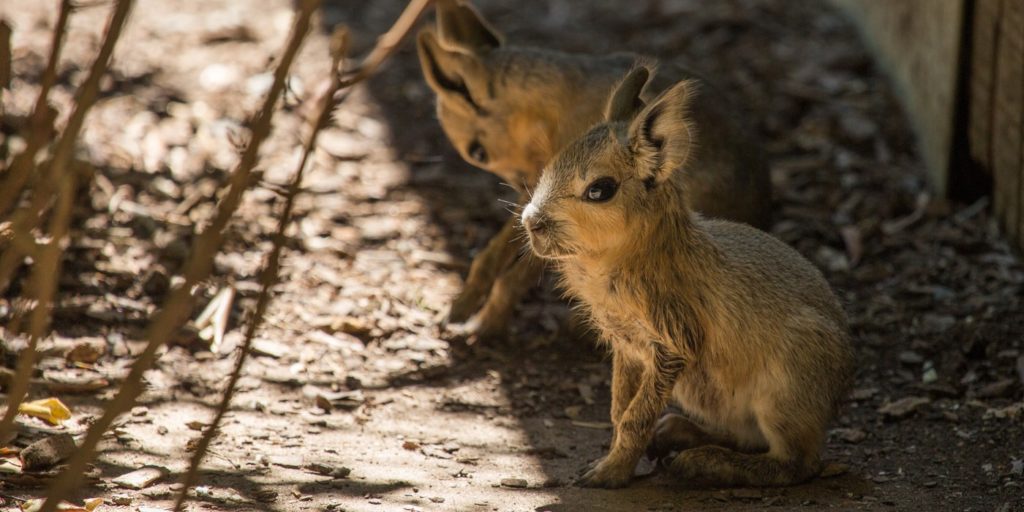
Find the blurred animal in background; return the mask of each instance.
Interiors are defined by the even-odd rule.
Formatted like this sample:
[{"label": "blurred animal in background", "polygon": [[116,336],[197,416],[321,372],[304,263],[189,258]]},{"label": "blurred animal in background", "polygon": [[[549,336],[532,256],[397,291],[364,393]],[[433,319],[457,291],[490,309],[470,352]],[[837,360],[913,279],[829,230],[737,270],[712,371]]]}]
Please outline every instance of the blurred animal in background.
[{"label": "blurred animal in background", "polygon": [[[424,77],[437,96],[437,113],[444,132],[466,161],[493,173],[520,192],[522,205],[539,180],[542,169],[559,150],[602,119],[603,109],[613,88],[640,63],[654,63],[652,59],[628,53],[596,55],[570,54],[547,49],[510,45],[470,4],[457,0],[437,1],[436,26],[419,32],[417,46]],[[730,101],[705,81],[685,69],[662,63],[642,77],[634,76],[628,85],[636,90],[638,106],[681,78],[700,83],[701,97],[690,106],[692,118],[701,125],[705,135],[688,168],[690,204],[704,215],[744,222],[764,229],[771,225],[771,190],[767,167],[761,149]],[[463,291],[453,302],[447,319],[450,326],[470,335],[490,337],[502,334],[520,298],[539,281],[543,265],[524,250],[517,220],[512,218],[474,259]]]}]

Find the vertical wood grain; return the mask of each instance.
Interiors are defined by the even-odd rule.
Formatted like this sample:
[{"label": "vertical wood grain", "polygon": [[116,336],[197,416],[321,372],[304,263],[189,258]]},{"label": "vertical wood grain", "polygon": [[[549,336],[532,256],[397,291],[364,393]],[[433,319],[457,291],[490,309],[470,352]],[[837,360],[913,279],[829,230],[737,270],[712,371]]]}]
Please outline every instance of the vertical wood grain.
[{"label": "vertical wood grain", "polygon": [[970,44],[971,48],[969,77],[967,90],[969,106],[967,134],[971,158],[980,164],[980,168],[988,172],[992,172],[992,142],[993,107],[996,63],[996,54],[999,38],[1001,0],[975,0]]},{"label": "vertical wood grain", "polygon": [[1024,2],[1017,0],[1003,0],[996,60],[996,74],[992,144],[993,165],[995,177],[995,211],[1009,237],[1014,240],[1019,240],[1020,230],[1019,220],[1023,148],[1021,142],[1024,125]]}]

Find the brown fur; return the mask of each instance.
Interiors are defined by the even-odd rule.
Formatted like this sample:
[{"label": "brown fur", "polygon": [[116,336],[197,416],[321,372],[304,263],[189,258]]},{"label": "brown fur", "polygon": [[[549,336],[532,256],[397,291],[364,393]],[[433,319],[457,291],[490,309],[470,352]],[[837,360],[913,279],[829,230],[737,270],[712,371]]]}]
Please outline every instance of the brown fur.
[{"label": "brown fur", "polygon": [[[667,465],[687,481],[715,485],[787,485],[805,480],[818,473],[826,426],[852,379],[852,360],[844,311],[820,272],[795,251],[770,235],[745,225],[702,217],[690,209],[687,174],[704,137],[703,126],[689,115],[701,98],[690,82],[681,82],[664,93],[630,121],[600,124],[562,151],[543,173],[540,183],[522,216],[534,252],[557,263],[566,289],[581,302],[613,353],[612,418],[616,431],[609,454],[580,480],[584,486],[615,487],[628,484],[637,460],[649,444],[656,453],[682,449]],[[603,194],[599,203],[587,199],[598,184],[610,179],[620,185],[614,195]],[[657,419],[671,400],[683,410],[685,416]]]},{"label": "brown fur", "polygon": [[[653,61],[633,54],[583,55],[504,45],[504,39],[471,6],[459,0],[442,0],[437,3],[437,28],[421,31],[417,46],[425,78],[438,97],[437,111],[441,126],[460,154],[469,162],[501,177],[506,183],[524,192],[535,188],[542,169],[557,152],[603,118],[603,110],[609,96],[630,70],[647,69],[638,65]],[[694,163],[687,176],[691,205],[706,215],[744,222],[761,227],[770,226],[770,184],[763,154],[727,99],[702,80],[702,100],[691,114],[705,129],[708,136],[694,151]],[[519,298],[536,279],[505,287],[509,295],[498,297],[492,291],[493,281],[505,272],[538,275],[541,266],[533,259],[517,259],[511,267],[495,267],[511,259],[506,255],[492,255],[492,251],[518,251],[518,244],[489,244],[473,265],[464,291],[451,308],[449,321],[464,322],[480,308],[485,309],[470,324],[490,327],[481,335],[501,332]],[[649,82],[638,79],[634,97],[625,99],[640,107],[670,84],[682,79],[700,80],[694,73],[664,64]],[[500,298],[503,304],[486,306],[491,297]],[[475,158],[481,155],[477,147],[484,149],[485,161]],[[501,235],[508,235],[508,225]]]}]

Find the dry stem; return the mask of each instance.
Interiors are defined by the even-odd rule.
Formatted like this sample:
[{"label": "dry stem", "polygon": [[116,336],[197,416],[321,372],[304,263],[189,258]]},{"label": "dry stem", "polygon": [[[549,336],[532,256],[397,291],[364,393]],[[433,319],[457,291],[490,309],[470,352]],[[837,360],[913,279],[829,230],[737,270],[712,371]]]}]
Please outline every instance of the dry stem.
[{"label": "dry stem", "polygon": [[[331,100],[341,81],[333,80],[333,85],[330,91],[320,99],[320,107],[318,118],[310,122],[310,132],[304,148],[303,156],[295,171],[287,190],[285,203],[280,214],[276,233],[273,238],[273,246],[265,261],[260,274],[261,287],[255,308],[246,329],[237,360],[212,422],[200,440],[190,462],[190,466],[182,481],[183,487],[176,500],[174,512],[181,511],[188,497],[188,491],[195,484],[201,463],[233,398],[237,384],[242,376],[245,361],[250,352],[253,339],[263,320],[271,299],[271,291],[278,281],[281,255],[286,239],[286,231],[291,223],[295,200],[301,188],[302,181],[309,159],[313,152],[319,131],[326,125],[333,110],[333,104]],[[332,49],[332,71],[337,77],[339,65],[347,45],[343,42]],[[303,9],[318,4],[318,0],[304,2]],[[347,42],[343,34],[337,38]]]},{"label": "dry stem", "polygon": [[[35,357],[35,345],[48,323],[50,304],[54,291],[56,270],[49,266],[59,264],[61,251],[60,247],[69,221],[73,190],[73,180],[68,175],[69,162],[86,115],[96,99],[101,79],[109,67],[111,55],[125,23],[133,0],[120,0],[115,7],[110,19],[101,48],[84,83],[76,93],[74,110],[58,142],[44,179],[40,181],[34,192],[32,208],[19,211],[11,225],[16,237],[29,235],[38,223],[44,207],[54,200],[53,187],[59,185],[58,210],[51,219],[50,246],[41,252],[45,262],[39,261],[33,271],[34,276],[41,272],[47,275],[40,276],[38,281],[34,278],[30,290],[47,300],[36,302],[30,318],[30,342],[19,356],[17,377],[8,396],[8,407],[0,423],[0,439],[4,438],[13,425],[18,406],[24,396]],[[22,256],[16,245],[5,250],[0,262],[0,271],[13,271]],[[0,275],[0,291],[4,290],[10,275]],[[3,266],[13,262],[8,268]]]},{"label": "dry stem", "polygon": [[12,30],[9,24],[5,20],[0,20],[0,89],[9,88],[12,74],[12,55],[11,38]]},{"label": "dry stem", "polygon": [[141,391],[142,376],[155,362],[157,351],[186,320],[192,305],[191,289],[199,282],[207,277],[211,271],[213,258],[222,243],[223,231],[239,206],[257,160],[260,147],[269,134],[277,100],[281,96],[290,67],[309,28],[312,9],[303,9],[296,18],[286,49],[275,72],[273,84],[265,99],[259,114],[252,120],[252,136],[230,178],[229,188],[218,206],[217,212],[209,227],[197,236],[184,271],[185,281],[172,291],[163,308],[157,313],[147,329],[148,344],[136,360],[118,392],[105,408],[103,415],[94,422],[65,469],[47,490],[47,500],[40,512],[53,512],[58,503],[70,492],[77,488],[87,464],[92,460],[99,441],[117,417],[131,408]]},{"label": "dry stem", "polygon": [[271,298],[270,292],[278,280],[281,254],[285,240],[285,233],[291,222],[295,199],[301,189],[302,179],[315,146],[318,134],[329,122],[336,103],[334,99],[337,92],[369,78],[380,65],[392,54],[399,43],[410,31],[415,22],[432,0],[413,0],[389,31],[379,39],[376,46],[357,69],[343,77],[339,66],[347,48],[347,31],[336,31],[332,43],[332,79],[328,90],[319,99],[319,112],[315,119],[310,120],[309,127],[310,132],[303,149],[303,156],[289,185],[273,242],[273,248],[266,258],[261,274],[261,288],[254,311],[245,332],[243,341],[235,366],[211,424],[204,433],[191,460],[190,466],[183,480],[183,487],[177,498],[174,510],[179,512],[186,502],[189,490],[195,483],[201,463],[233,398],[237,382],[241,378],[245,361],[250,352],[252,341],[264,317]]},{"label": "dry stem", "polygon": [[370,77],[377,69],[397,48],[400,43],[411,31],[417,20],[433,2],[433,0],[412,0],[407,6],[393,26],[384,34],[378,38],[377,44],[356,68],[347,73],[339,79],[339,83],[335,91],[347,88]]},{"label": "dry stem", "polygon": [[[73,10],[72,0],[61,0],[60,9],[53,33],[50,54],[42,78],[39,92],[27,127],[26,146],[13,160],[10,171],[0,184],[0,215],[9,210],[21,192],[33,168],[37,153],[49,139],[56,113],[48,104],[48,93],[56,81],[58,65],[65,38],[68,20]],[[0,284],[0,292],[5,287]]]}]

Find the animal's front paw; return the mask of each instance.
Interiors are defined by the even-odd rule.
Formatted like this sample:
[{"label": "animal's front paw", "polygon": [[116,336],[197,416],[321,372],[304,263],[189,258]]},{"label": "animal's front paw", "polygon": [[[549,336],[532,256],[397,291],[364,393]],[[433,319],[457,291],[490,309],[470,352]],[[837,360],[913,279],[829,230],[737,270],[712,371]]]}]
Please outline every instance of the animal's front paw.
[{"label": "animal's front paw", "polygon": [[472,316],[468,321],[460,323],[450,323],[446,325],[445,329],[448,335],[449,339],[454,339],[463,340],[470,344],[483,340],[499,340],[505,336],[505,322],[498,321],[482,312]]},{"label": "animal's front paw", "polygon": [[446,320],[446,324],[456,324],[466,322],[483,303],[489,291],[478,287],[468,286],[455,299],[450,306]]},{"label": "animal's front paw", "polygon": [[632,478],[635,464],[624,463],[613,461],[606,457],[588,470],[576,481],[576,485],[581,487],[602,488],[612,489],[613,488],[620,488],[628,485]]}]

